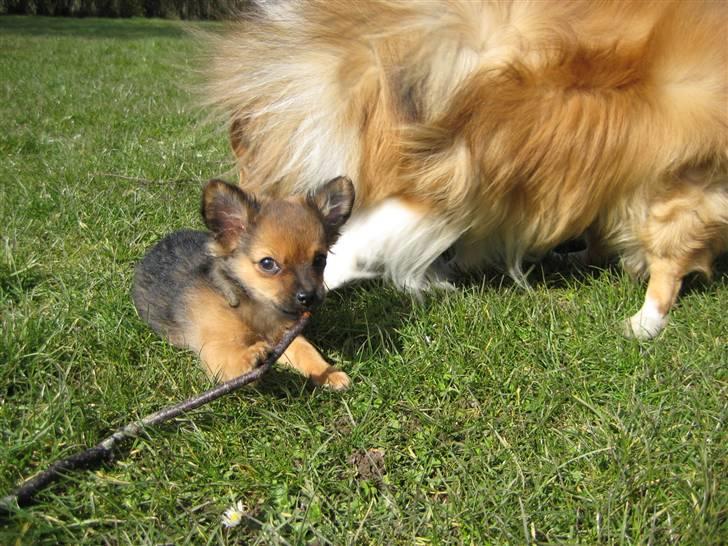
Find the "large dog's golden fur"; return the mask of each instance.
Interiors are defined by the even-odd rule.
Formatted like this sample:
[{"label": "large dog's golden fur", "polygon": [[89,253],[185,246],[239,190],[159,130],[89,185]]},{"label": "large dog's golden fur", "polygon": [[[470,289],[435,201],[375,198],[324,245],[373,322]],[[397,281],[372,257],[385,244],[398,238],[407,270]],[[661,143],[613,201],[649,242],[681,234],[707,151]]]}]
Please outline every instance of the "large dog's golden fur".
[{"label": "large dog's golden fur", "polygon": [[227,115],[244,187],[277,195],[303,191],[339,173],[352,177],[357,189],[356,211],[330,259],[330,284],[337,285],[357,277],[383,274],[401,285],[418,286],[440,278],[436,260],[446,248],[454,248],[454,264],[464,269],[500,262],[518,279],[522,260],[542,254],[561,242],[584,234],[594,249],[619,254],[630,273],[651,277],[644,307],[628,324],[631,332],[641,337],[655,336],[663,327],[684,275],[692,271],[709,272],[714,258],[728,246],[728,4],[721,1],[502,1],[446,0],[442,2],[317,0],[265,3],[216,42],[207,96]]}]

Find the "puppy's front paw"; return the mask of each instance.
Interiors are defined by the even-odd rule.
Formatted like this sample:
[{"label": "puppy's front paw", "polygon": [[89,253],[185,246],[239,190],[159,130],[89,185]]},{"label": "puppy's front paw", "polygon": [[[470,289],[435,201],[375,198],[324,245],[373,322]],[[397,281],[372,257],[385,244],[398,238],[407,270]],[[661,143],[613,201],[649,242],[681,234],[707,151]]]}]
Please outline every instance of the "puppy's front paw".
[{"label": "puppy's front paw", "polygon": [[335,390],[344,390],[349,388],[351,384],[351,381],[349,377],[346,373],[337,370],[329,375],[324,385],[331,388]]},{"label": "puppy's front paw", "polygon": [[350,387],[351,381],[348,375],[344,372],[332,367],[319,377],[312,377],[313,381],[318,385],[335,390],[340,391],[344,390]]},{"label": "puppy's front paw", "polygon": [[268,355],[270,348],[268,343],[260,341],[255,343],[246,349],[244,358],[248,360],[250,368],[256,367],[262,364],[264,360]]}]

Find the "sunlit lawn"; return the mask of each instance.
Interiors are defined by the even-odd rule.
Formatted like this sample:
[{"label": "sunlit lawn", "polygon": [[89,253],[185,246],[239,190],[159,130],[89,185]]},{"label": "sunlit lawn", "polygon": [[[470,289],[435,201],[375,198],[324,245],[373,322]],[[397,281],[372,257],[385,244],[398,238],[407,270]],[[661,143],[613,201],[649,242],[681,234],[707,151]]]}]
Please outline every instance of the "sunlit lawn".
[{"label": "sunlit lawn", "polygon": [[[661,338],[648,344],[622,338],[619,320],[638,309],[644,288],[615,270],[583,274],[551,271],[527,293],[497,276],[466,281],[454,292],[432,294],[420,302],[377,283],[332,294],[310,328],[309,337],[353,378],[353,389],[341,394],[313,388],[297,375],[280,367],[259,383],[126,444],[115,463],[69,476],[0,525],[0,543],[181,544],[185,543],[444,544],[524,543],[715,544],[728,542],[727,448],[728,280],[725,261],[713,284],[691,283]],[[129,294],[134,264],[158,238],[179,227],[202,227],[198,215],[199,189],[207,178],[220,175],[233,179],[224,131],[205,125],[190,93],[199,46],[177,22],[138,20],[86,20],[2,17],[0,21],[0,422],[0,495],[60,457],[94,444],[119,425],[210,387],[192,355],[166,345],[137,318]],[[223,511],[241,499],[248,514],[241,526],[228,530],[220,524]]]}]

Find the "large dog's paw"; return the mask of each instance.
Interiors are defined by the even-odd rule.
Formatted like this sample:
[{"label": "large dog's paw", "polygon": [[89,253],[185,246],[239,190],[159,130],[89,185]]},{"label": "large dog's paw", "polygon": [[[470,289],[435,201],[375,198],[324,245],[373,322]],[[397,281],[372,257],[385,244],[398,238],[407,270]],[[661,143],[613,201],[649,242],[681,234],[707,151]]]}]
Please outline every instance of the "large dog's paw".
[{"label": "large dog's paw", "polygon": [[655,309],[644,305],[641,310],[625,321],[624,328],[624,336],[641,340],[647,340],[655,338],[665,327],[668,321],[668,316],[660,313]]}]

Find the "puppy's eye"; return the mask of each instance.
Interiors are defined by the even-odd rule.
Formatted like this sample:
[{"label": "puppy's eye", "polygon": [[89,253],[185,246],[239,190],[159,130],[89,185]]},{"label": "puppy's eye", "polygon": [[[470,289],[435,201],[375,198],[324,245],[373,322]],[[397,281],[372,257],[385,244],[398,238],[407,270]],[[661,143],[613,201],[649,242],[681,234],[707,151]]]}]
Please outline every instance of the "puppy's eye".
[{"label": "puppy's eye", "polygon": [[318,254],[314,257],[313,262],[313,267],[317,269],[324,269],[326,265],[326,261],[327,259],[325,254]]},{"label": "puppy's eye", "polygon": [[258,262],[260,269],[266,273],[271,274],[275,274],[280,271],[280,267],[278,263],[274,259],[270,257],[265,257]]}]

